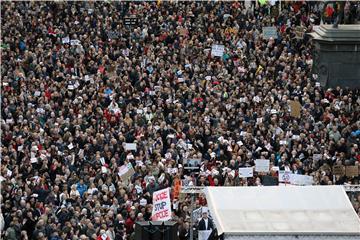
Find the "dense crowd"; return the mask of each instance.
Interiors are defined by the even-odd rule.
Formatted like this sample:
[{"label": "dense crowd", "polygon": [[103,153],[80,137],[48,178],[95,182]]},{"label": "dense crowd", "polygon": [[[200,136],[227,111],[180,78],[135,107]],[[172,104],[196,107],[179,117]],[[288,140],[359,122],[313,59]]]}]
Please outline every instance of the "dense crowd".
[{"label": "dense crowd", "polygon": [[[181,239],[187,239],[190,215],[190,197],[173,193],[175,182],[183,180],[198,186],[264,186],[264,177],[277,177],[277,168],[314,177],[314,184],[358,184],[359,177],[335,176],[331,170],[334,165],[359,166],[360,104],[359,91],[345,88],[323,89],[312,72],[312,42],[306,34],[300,38],[296,37],[296,26],[302,26],[308,33],[322,20],[322,2],[284,2],[280,13],[277,5],[253,6],[247,9],[243,2],[79,2],[1,2],[2,21],[1,106],[1,229],[4,239],[132,239],[134,235],[134,223],[151,218],[153,192],[168,187],[172,187],[173,220],[179,223]],[[254,166],[254,159],[270,159],[270,173],[255,173],[253,178],[239,178],[238,167]],[[118,173],[120,166],[132,163],[135,173],[130,179],[121,179]],[[263,26],[277,26],[278,38],[264,39],[262,31]],[[301,103],[301,118],[291,116],[289,105],[292,100]],[[222,57],[210,56],[213,43],[226,46]],[[188,159],[201,159],[200,171],[185,169]],[[196,208],[206,205],[206,199],[200,194],[196,201]],[[138,21],[126,26],[124,18],[134,15]],[[360,209],[360,195],[353,198],[356,211]],[[125,150],[125,143],[136,143],[136,150]],[[334,17],[328,16],[326,21],[334,22]]]}]

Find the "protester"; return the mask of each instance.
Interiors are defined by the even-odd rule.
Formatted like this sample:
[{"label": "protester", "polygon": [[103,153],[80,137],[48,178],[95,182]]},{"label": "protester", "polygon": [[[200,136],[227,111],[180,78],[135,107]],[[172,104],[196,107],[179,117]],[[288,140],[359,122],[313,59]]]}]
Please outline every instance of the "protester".
[{"label": "protester", "polygon": [[[175,183],[180,179],[185,183],[201,186],[257,186],[266,185],[265,177],[276,178],[279,168],[314,177],[314,184],[358,184],[359,178],[332,174],[334,165],[359,166],[360,110],[359,90],[345,88],[323,89],[312,72],[312,43],[308,36],[296,37],[295,27],[302,25],[307,33],[320,21],[322,13],[318,2],[283,2],[280,13],[277,5],[257,5],[246,9],[244,2],[160,2],[57,2],[1,2],[2,21],[1,168],[1,230],[3,239],[128,239],[134,235],[134,222],[151,219],[153,192],[168,187],[172,188],[173,218],[181,224],[181,238],[188,239],[190,198],[174,191]],[[270,173],[254,172],[254,177],[242,178],[238,176],[238,167],[254,167],[256,159],[270,159]],[[278,38],[263,39],[263,26],[277,26]],[[127,180],[119,176],[119,168],[130,164],[135,172]],[[293,117],[290,107],[291,100],[301,104],[301,117]],[[224,53],[221,57],[211,56],[211,49],[214,44],[224,45]],[[188,170],[188,159],[200,159],[200,170]],[[206,206],[206,198],[198,196],[197,207]],[[136,143],[136,150],[127,150],[127,143]],[[130,21],[131,14],[137,19]]]}]

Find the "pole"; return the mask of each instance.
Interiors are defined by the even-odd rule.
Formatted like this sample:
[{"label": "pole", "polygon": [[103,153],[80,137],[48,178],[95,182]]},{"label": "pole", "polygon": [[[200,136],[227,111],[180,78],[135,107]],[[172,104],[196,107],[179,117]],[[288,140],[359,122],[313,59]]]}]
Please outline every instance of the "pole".
[{"label": "pole", "polygon": [[282,11],[281,6],[281,0],[279,0],[279,14],[281,14],[281,9]]},{"label": "pole", "polygon": [[193,224],[194,226],[193,217],[193,208],[195,207],[193,207],[195,203],[195,193],[192,193],[191,196],[191,205],[190,209],[191,213],[190,216],[191,214],[190,225],[190,240],[193,240],[194,238],[194,233]]}]

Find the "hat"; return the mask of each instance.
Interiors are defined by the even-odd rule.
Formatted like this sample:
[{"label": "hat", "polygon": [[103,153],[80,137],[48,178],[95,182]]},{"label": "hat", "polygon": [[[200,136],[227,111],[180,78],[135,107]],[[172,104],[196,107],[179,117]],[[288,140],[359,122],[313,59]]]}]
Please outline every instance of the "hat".
[{"label": "hat", "polygon": [[209,211],[207,207],[202,207],[202,214],[210,212]]}]

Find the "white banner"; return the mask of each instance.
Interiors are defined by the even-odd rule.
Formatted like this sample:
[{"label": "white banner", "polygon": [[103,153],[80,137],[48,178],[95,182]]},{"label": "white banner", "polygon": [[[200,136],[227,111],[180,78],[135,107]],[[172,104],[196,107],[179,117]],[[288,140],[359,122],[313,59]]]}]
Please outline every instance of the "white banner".
[{"label": "white banner", "polygon": [[215,56],[222,57],[224,52],[224,45],[212,45],[211,54],[213,56]]},{"label": "white banner", "polygon": [[313,183],[313,177],[311,176],[298,174],[294,174],[289,171],[281,170],[279,172],[279,183],[288,183],[294,185],[312,185]]},{"label": "white banner", "polygon": [[248,167],[244,168],[239,168],[239,177],[247,178],[248,177],[253,177],[253,168],[251,167]]},{"label": "white banner", "polygon": [[268,159],[256,159],[255,162],[255,171],[260,172],[269,172],[270,162]]},{"label": "white banner", "polygon": [[170,192],[170,188],[165,188],[167,189],[160,190],[153,193],[153,206],[152,217],[152,221],[166,221],[170,219],[171,219],[171,211]]}]

